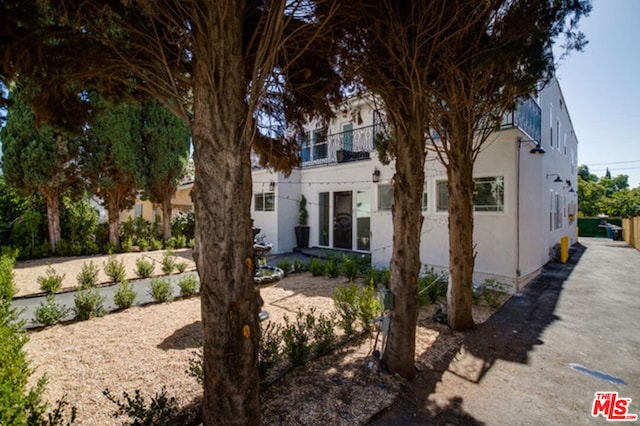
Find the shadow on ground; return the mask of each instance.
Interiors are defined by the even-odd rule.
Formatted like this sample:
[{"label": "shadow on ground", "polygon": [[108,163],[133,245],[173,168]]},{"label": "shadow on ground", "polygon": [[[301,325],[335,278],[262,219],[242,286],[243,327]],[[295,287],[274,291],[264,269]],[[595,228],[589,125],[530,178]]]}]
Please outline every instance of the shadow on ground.
[{"label": "shadow on ground", "polygon": [[[529,361],[529,352],[537,345],[545,344],[540,338],[546,328],[558,319],[554,312],[565,282],[586,250],[584,246],[577,244],[571,248],[571,255],[566,265],[556,261],[549,262],[538,277],[528,284],[522,292],[512,297],[488,320],[476,329],[466,334],[460,333],[460,345],[455,347],[439,359],[430,359],[430,353],[439,353],[436,349],[437,341],[430,349],[419,355],[419,360],[425,359],[432,367],[417,374],[415,378],[407,384],[392,405],[370,419],[369,424],[376,425],[462,424],[469,425],[484,424],[462,410],[463,398],[456,397],[444,402],[439,399],[438,403],[429,399],[446,370],[474,383],[479,383],[498,359],[525,364]],[[454,333],[447,329],[440,333]]]}]

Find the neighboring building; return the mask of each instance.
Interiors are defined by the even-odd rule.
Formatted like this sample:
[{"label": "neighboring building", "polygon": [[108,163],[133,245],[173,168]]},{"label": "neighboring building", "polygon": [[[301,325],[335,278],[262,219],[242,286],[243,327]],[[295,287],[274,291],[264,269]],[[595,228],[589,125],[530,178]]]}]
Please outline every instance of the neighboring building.
[{"label": "neighboring building", "polygon": [[[121,211],[120,216],[121,223],[131,218],[135,219],[141,217],[150,222],[158,221],[162,221],[162,211],[161,207],[147,200],[138,199],[132,209]],[[193,205],[190,194],[193,185],[193,181],[186,181],[179,185],[175,195],[171,198],[172,212],[172,217],[175,217],[181,213],[186,213],[193,210]]]},{"label": "neighboring building", "polygon": [[[576,242],[577,190],[577,139],[557,80],[553,79],[536,98],[525,100],[515,112],[504,117],[502,129],[491,135],[475,164],[474,174],[477,187],[474,237],[477,253],[475,268],[477,279],[492,277],[515,285],[516,290],[539,273],[543,265],[551,258],[554,246],[566,235],[571,245]],[[296,247],[294,228],[297,224],[299,200],[303,194],[309,203],[310,246],[342,249],[371,254],[373,264],[378,267],[389,266],[392,250],[392,195],[393,163],[386,167],[378,159],[373,142],[381,127],[380,110],[369,100],[354,97],[327,126],[316,123],[311,124],[301,143],[302,166],[286,177],[266,169],[254,168],[252,214],[256,226],[261,227],[266,241],[273,243],[275,253],[289,252]],[[424,219],[420,251],[422,264],[448,269],[448,199],[446,171],[431,153],[426,160],[423,205]],[[540,147],[546,152],[537,156]]]}]

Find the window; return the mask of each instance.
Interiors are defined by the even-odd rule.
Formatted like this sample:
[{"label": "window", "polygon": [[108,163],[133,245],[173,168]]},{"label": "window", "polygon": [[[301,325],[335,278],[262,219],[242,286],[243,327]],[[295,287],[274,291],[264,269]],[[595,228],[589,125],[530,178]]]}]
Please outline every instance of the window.
[{"label": "window", "polygon": [[319,194],[319,245],[324,246],[329,246],[330,206],[330,192],[323,192]]},{"label": "window", "polygon": [[275,211],[275,196],[273,192],[268,192],[266,193],[260,193],[254,194],[254,211]]},{"label": "window", "polygon": [[327,154],[326,129],[318,129],[313,132],[313,159],[323,159],[327,158]]},{"label": "window", "polygon": [[427,187],[426,182],[423,189],[422,198],[422,211],[427,211],[428,207],[428,198]]},{"label": "window", "polygon": [[388,184],[378,185],[378,211],[391,211],[393,204],[393,189],[392,185]]},{"label": "window", "polygon": [[549,113],[550,111],[550,119],[549,123],[550,129],[550,146],[552,147],[554,146],[553,137],[553,104],[550,104]]},{"label": "window", "polygon": [[447,181],[437,181],[437,211],[448,211],[448,188]]},{"label": "window", "polygon": [[142,217],[143,213],[143,207],[141,203],[136,203],[134,207],[134,218],[138,218]]},{"label": "window", "polygon": [[562,210],[563,212],[563,207],[561,197],[559,193],[555,193],[555,229],[558,229],[562,227],[563,217]]},{"label": "window", "polygon": [[483,211],[500,212],[504,211],[504,177],[483,177],[474,179],[474,199],[475,211]]},{"label": "window", "polygon": [[[483,177],[474,179],[474,210],[478,212],[504,212],[504,177]],[[439,181],[437,184],[437,211],[448,211],[448,200],[449,196],[447,182],[445,181]]]},{"label": "window", "polygon": [[301,152],[302,162],[306,162],[311,160],[311,148],[310,144],[311,136],[311,132],[306,132],[303,137],[301,145],[302,149]]},{"label": "window", "polygon": [[561,124],[559,119],[558,119],[556,124],[557,132],[556,130],[557,146],[557,147],[560,152],[562,148],[560,143],[561,137]]},{"label": "window", "polygon": [[549,213],[549,232],[553,231],[554,223],[555,222],[554,217],[555,210],[554,208],[554,204],[555,196],[553,191],[551,189],[549,200],[550,198]]}]

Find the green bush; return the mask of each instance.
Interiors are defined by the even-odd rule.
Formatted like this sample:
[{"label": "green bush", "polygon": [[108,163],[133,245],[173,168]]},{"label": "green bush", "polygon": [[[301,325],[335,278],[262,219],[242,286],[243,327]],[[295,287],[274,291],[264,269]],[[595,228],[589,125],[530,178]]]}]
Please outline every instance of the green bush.
[{"label": "green bush", "polygon": [[381,278],[382,272],[370,266],[363,274],[363,282],[367,285],[374,287],[381,283],[382,279]]},{"label": "green bush", "polygon": [[159,302],[167,302],[172,300],[172,288],[171,284],[169,280],[165,278],[154,278],[151,280],[149,293],[153,298],[153,299]]},{"label": "green bush", "polygon": [[346,278],[350,280],[355,280],[359,273],[360,268],[355,258],[351,256],[343,255],[342,267],[342,271]]},{"label": "green bush", "polygon": [[37,309],[36,307],[35,316],[35,322],[39,323],[45,326],[49,326],[59,322],[70,313],[71,309],[55,303],[55,297],[52,293],[46,296],[46,303],[42,301]]},{"label": "green bush", "polygon": [[123,260],[118,260],[115,255],[110,255],[104,266],[104,270],[106,275],[111,278],[112,281],[118,283],[122,282],[125,278],[126,274],[126,270],[125,265]]},{"label": "green bush", "polygon": [[178,273],[184,273],[187,267],[188,266],[186,262],[176,262],[175,265],[175,269],[176,269]]},{"label": "green bush", "polygon": [[0,255],[0,304],[3,301],[11,301],[16,292],[13,268],[15,264],[15,258],[5,254]]},{"label": "green bush", "polygon": [[131,237],[121,240],[121,251],[124,253],[128,253],[132,251],[133,249],[133,239]]},{"label": "green bush", "polygon": [[446,295],[448,284],[448,280],[435,272],[434,268],[425,266],[425,273],[418,279],[418,301],[420,305],[424,306],[434,302],[440,297],[442,297]]},{"label": "green bush", "polygon": [[107,399],[118,407],[113,416],[114,418],[123,417],[128,417],[132,421],[121,423],[124,425],[172,426],[178,424],[188,424],[186,419],[181,417],[178,403],[174,397],[167,397],[166,387],[163,387],[161,393],[156,393],[148,405],[140,394],[140,390],[136,390],[132,398],[127,392],[123,392],[124,401],[121,401],[112,394],[109,389],[105,389],[103,393]]},{"label": "green bush", "polygon": [[174,237],[170,237],[164,244],[164,248],[168,250],[172,250],[177,248],[176,245],[176,240]]},{"label": "green bush", "polygon": [[286,275],[292,272],[293,272],[293,266],[289,260],[288,258],[279,261],[276,266],[281,269],[285,274]]},{"label": "green bush", "polygon": [[335,290],[332,296],[338,316],[338,324],[344,331],[346,336],[349,337],[355,334],[355,324],[358,317],[358,303],[357,305],[359,291],[357,286],[352,281],[348,287],[342,286],[338,286]]},{"label": "green bush", "polygon": [[60,290],[62,283],[64,279],[65,275],[58,275],[55,269],[51,265],[50,263],[47,263],[46,275],[38,277],[37,281],[40,285],[40,289],[45,292],[51,294],[56,292]]},{"label": "green bush", "polygon": [[[334,316],[326,316],[320,313],[315,319],[312,328],[313,340],[314,338],[313,350],[318,354],[324,354],[329,352],[335,346],[337,338],[335,334],[334,326],[335,320]],[[312,310],[312,316],[316,311]]]},{"label": "green bush", "polygon": [[184,235],[179,235],[176,237],[176,248],[182,248],[187,247],[187,237]]},{"label": "green bush", "polygon": [[178,281],[178,285],[180,289],[180,293],[182,297],[187,298],[193,296],[198,293],[199,289],[199,284],[198,280],[195,275],[188,275],[183,277]]},{"label": "green bush", "polygon": [[326,261],[325,265],[325,269],[324,271],[326,276],[330,278],[336,278],[338,277],[340,272],[339,268],[338,263],[335,259],[330,259]]},{"label": "green bush", "polygon": [[30,366],[24,346],[28,340],[28,335],[24,328],[24,321],[18,319],[19,313],[5,300],[0,300],[0,425],[41,425],[53,426],[66,424],[70,425],[75,421],[76,409],[72,408],[69,420],[65,422],[65,408],[68,404],[63,400],[57,402],[56,406],[52,412],[47,413],[47,403],[42,400],[42,395],[45,390],[46,378],[42,376],[32,388],[28,387],[29,378],[33,372]]},{"label": "green bush", "polygon": [[380,272],[380,281],[383,286],[388,289],[391,275],[391,270],[388,268],[383,268]]},{"label": "green bush", "polygon": [[313,276],[320,276],[324,275],[325,269],[325,268],[324,264],[322,260],[318,258],[312,258],[309,265],[309,270]]},{"label": "green bush", "polygon": [[98,267],[91,261],[82,263],[80,274],[77,275],[77,284],[80,289],[87,289],[95,286],[97,282],[97,279],[99,271]]},{"label": "green bush", "polygon": [[126,309],[130,307],[134,304],[137,294],[127,280],[120,282],[114,294],[114,302],[119,309]]},{"label": "green bush", "polygon": [[188,248],[193,249],[195,248],[195,239],[193,238],[188,240],[187,245]]},{"label": "green bush", "polygon": [[282,332],[282,340],[284,344],[284,353],[294,366],[304,365],[308,359],[312,351],[312,347],[310,342],[311,338],[311,332],[314,321],[313,316],[308,314],[305,316],[300,309],[297,311],[295,322],[291,323],[288,316],[284,315],[285,326]]},{"label": "green bush", "polygon": [[101,297],[98,289],[93,288],[91,289],[77,290],[74,300],[75,306],[74,311],[75,315],[78,320],[87,320],[93,317],[98,317],[105,314],[105,309],[103,304],[105,299],[102,295]]},{"label": "green bush", "polygon": [[168,275],[172,274],[173,271],[176,265],[176,257],[174,253],[170,250],[166,252],[165,251],[161,264],[161,269],[164,274]]},{"label": "green bush", "polygon": [[495,309],[499,308],[502,302],[502,297],[508,294],[506,288],[507,288],[506,284],[498,281],[494,279],[485,279],[482,288],[482,297],[491,308]]},{"label": "green bush", "polygon": [[374,293],[375,292],[374,287],[366,285],[359,290],[358,297],[356,302],[357,306],[357,315],[362,325],[363,331],[367,333],[371,332],[373,320],[379,316],[382,311],[381,303]]},{"label": "green bush", "polygon": [[147,251],[148,250],[150,246],[150,242],[146,239],[139,239],[137,242],[138,247],[141,252]]},{"label": "green bush", "polygon": [[261,329],[258,356],[258,368],[261,381],[265,379],[269,370],[270,370],[279,363],[282,357],[282,351],[280,347],[280,343],[282,340],[282,327],[270,321],[265,326],[262,322],[260,323]]},{"label": "green bush", "polygon": [[204,368],[203,351],[201,342],[197,342],[198,349],[192,352],[192,357],[189,358],[188,363],[188,368],[186,372],[190,376],[195,378],[200,385],[204,385]]},{"label": "green bush", "polygon": [[142,278],[146,278],[150,277],[153,273],[156,265],[150,260],[148,260],[143,257],[139,257],[136,261],[136,272],[138,276]]},{"label": "green bush", "polygon": [[162,250],[163,246],[163,242],[160,240],[154,238],[150,240],[151,250],[154,251]]}]

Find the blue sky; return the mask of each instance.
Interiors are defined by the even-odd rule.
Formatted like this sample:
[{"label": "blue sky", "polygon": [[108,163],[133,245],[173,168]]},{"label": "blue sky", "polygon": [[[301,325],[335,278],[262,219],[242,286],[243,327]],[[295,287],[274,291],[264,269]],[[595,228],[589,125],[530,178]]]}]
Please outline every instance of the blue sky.
[{"label": "blue sky", "polygon": [[631,189],[640,185],[640,0],[594,0],[592,13],[580,23],[580,28],[589,41],[583,52],[573,52],[560,63],[557,74],[578,140],[578,164],[587,164],[592,173],[603,177],[607,166],[613,175],[628,174]]}]

